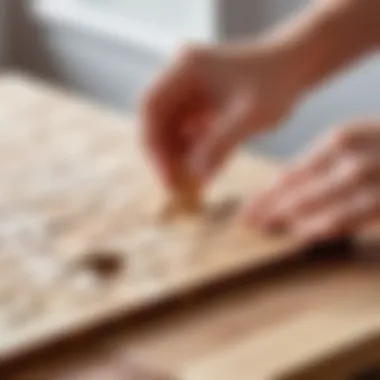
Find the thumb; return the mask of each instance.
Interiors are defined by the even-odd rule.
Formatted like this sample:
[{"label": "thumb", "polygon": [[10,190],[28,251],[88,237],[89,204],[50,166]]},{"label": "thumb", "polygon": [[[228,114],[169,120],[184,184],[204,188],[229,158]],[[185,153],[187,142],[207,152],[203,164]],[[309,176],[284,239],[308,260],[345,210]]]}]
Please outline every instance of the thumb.
[{"label": "thumb", "polygon": [[191,152],[190,161],[190,171],[203,182],[208,180],[225,164],[227,160],[238,146],[248,137],[250,129],[249,120],[249,112],[245,102],[239,101],[217,116],[208,132],[202,137]]}]

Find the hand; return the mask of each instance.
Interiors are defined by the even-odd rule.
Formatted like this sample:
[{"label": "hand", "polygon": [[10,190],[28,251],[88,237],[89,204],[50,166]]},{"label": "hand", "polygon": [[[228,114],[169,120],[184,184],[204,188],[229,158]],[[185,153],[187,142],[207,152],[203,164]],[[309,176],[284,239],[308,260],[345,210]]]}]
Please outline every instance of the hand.
[{"label": "hand", "polygon": [[360,230],[380,218],[380,121],[364,121],[351,124],[338,130],[324,139],[309,153],[300,159],[286,171],[276,182],[260,195],[254,199],[253,203],[245,210],[248,222],[262,228],[271,228],[283,227],[294,233],[312,240],[328,239]]},{"label": "hand", "polygon": [[229,46],[191,48],[177,57],[164,74],[160,76],[146,95],[142,109],[145,142],[150,156],[160,175],[168,187],[174,188],[179,187],[183,171],[190,172],[203,182],[211,177],[221,166],[237,145],[245,139],[253,132],[259,132],[275,126],[281,118],[287,115],[299,93],[296,77],[296,67],[294,57],[286,52],[285,45],[270,46],[268,43],[260,46]]}]

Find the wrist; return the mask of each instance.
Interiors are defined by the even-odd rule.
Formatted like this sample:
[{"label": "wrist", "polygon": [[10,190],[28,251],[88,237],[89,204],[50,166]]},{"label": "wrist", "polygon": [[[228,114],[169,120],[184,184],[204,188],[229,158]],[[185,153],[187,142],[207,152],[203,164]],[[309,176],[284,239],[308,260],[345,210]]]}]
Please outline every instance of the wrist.
[{"label": "wrist", "polygon": [[380,42],[380,27],[377,20],[380,9],[380,0],[319,0],[291,21],[264,38],[265,43],[279,46],[288,57],[288,61],[292,62],[292,77],[295,85],[300,93],[306,92],[311,88],[341,68],[351,63],[365,54],[376,50]]}]

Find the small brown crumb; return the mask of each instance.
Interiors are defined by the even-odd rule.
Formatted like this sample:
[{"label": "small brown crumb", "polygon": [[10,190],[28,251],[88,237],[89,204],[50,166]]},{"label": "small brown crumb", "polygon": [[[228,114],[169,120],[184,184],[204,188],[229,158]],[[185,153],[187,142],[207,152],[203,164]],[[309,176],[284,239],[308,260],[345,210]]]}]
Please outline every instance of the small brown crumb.
[{"label": "small brown crumb", "polygon": [[121,253],[114,251],[99,250],[88,253],[81,262],[81,268],[91,272],[98,278],[104,280],[108,280],[113,278],[117,276],[122,272],[124,265],[124,261]]},{"label": "small brown crumb", "polygon": [[231,222],[237,215],[239,208],[240,203],[238,198],[230,198],[216,204],[210,206],[205,214],[208,221],[215,225],[222,225]]}]

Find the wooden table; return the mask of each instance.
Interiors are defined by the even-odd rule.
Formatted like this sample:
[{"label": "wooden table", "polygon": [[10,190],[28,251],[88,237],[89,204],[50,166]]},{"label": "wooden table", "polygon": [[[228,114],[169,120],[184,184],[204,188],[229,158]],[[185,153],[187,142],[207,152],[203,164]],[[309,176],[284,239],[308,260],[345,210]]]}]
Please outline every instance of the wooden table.
[{"label": "wooden table", "polygon": [[[252,238],[257,255],[211,255],[211,264],[203,258],[191,277],[194,281],[184,280],[179,267],[173,268],[172,284],[181,297],[166,297],[171,292],[165,291],[165,302],[145,311],[140,303],[138,312],[123,314],[121,306],[127,303],[124,292],[117,301],[110,302],[115,309],[114,318],[107,317],[107,323],[99,323],[105,309],[110,306],[105,298],[96,308],[88,307],[96,317],[88,319],[89,313],[82,314],[92,327],[90,332],[81,325],[82,334],[61,336],[50,345],[43,345],[37,350],[0,366],[0,378],[12,380],[127,379],[220,380],[317,379],[345,380],[380,363],[380,271],[377,267],[361,261],[344,258],[333,260],[310,260],[302,243],[291,239],[262,238],[258,235]],[[4,184],[6,179],[20,185],[22,190],[5,192],[0,203],[0,218],[30,205],[23,197],[30,193],[30,186],[24,192],[28,177],[26,170],[18,177],[11,173],[13,163],[26,154],[36,136],[44,149],[59,141],[58,149],[71,147],[73,157],[82,152],[88,139],[81,140],[84,146],[74,145],[76,133],[103,133],[105,137],[95,146],[96,152],[115,151],[129,141],[107,140],[106,136],[129,133],[127,120],[65,92],[20,75],[5,75],[0,80],[0,118],[3,138],[9,139],[9,144],[1,144],[3,158],[1,170]],[[239,159],[216,187],[215,197],[240,194],[241,183],[251,183],[256,186],[270,180],[277,171],[276,165],[257,157]],[[113,233],[116,226],[108,226],[97,234],[87,233],[85,243]],[[94,225],[89,222],[100,218],[95,214],[80,224],[81,232],[83,226]],[[69,309],[61,309],[62,320],[69,320]],[[227,240],[221,240],[229,252],[234,250]],[[226,276],[227,270],[242,275]],[[227,228],[220,234],[220,238],[230,232]],[[70,140],[63,140],[70,130]],[[35,154],[30,154],[30,163],[35,159]],[[38,208],[46,204],[46,196]],[[344,247],[335,247],[334,253]],[[62,211],[73,206],[69,203]],[[209,284],[205,277],[213,279]],[[216,281],[218,277],[223,277],[223,281]]]}]

